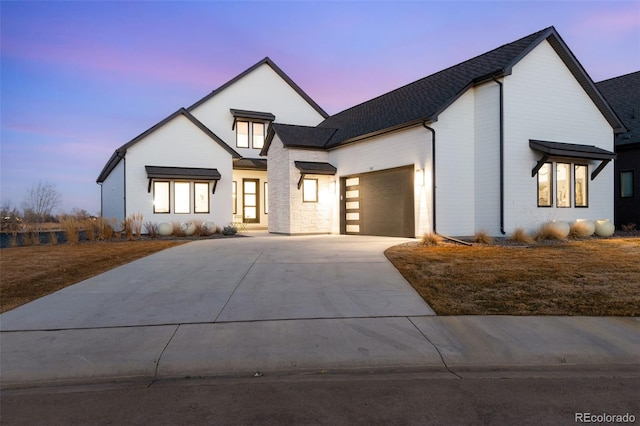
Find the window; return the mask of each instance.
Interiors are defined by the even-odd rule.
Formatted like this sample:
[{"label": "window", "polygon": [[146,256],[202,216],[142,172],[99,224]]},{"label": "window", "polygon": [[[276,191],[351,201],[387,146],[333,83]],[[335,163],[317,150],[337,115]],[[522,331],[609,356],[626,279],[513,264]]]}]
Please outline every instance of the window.
[{"label": "window", "polygon": [[170,186],[168,181],[155,181],[153,184],[154,194],[153,205],[153,209],[154,213],[169,213],[170,211],[169,203],[170,195],[169,191]]},{"label": "window", "polygon": [[587,180],[588,167],[585,165],[574,165],[574,182],[575,200],[574,198],[575,207],[588,207],[588,178]]},{"label": "window", "polygon": [[553,180],[552,169],[552,163],[546,163],[538,170],[538,207],[552,207],[552,184]]},{"label": "window", "polygon": [[249,122],[243,121],[239,121],[236,123],[237,129],[237,148],[249,148]]},{"label": "window", "polygon": [[268,214],[268,184],[266,181],[264,184],[264,213],[267,214]]},{"label": "window", "polygon": [[243,179],[243,219],[245,223],[259,223],[259,179]]},{"label": "window", "polygon": [[634,171],[621,171],[620,174],[620,197],[625,198],[629,198],[634,197]]},{"label": "window", "polygon": [[174,209],[175,213],[180,214],[190,213],[190,182],[174,182]]},{"label": "window", "polygon": [[262,149],[264,145],[265,135],[265,123],[261,122],[238,121],[236,122],[237,134],[237,148],[250,148],[250,144],[253,149]]},{"label": "window", "polygon": [[209,213],[209,205],[210,207],[209,198],[209,184],[202,182],[194,182],[194,213]]},{"label": "window", "polygon": [[556,189],[556,193],[557,207],[571,207],[570,192],[571,192],[570,185],[570,164],[564,163],[557,163],[556,166]]},{"label": "window", "polygon": [[318,202],[318,179],[303,179],[303,202],[307,202],[314,203]]},{"label": "window", "polygon": [[252,147],[255,149],[262,149],[264,145],[265,134],[265,127],[264,123],[252,123],[253,130],[252,139]]},{"label": "window", "polygon": [[232,194],[233,210],[233,214],[237,214],[237,183],[238,182],[234,181],[232,183]]}]

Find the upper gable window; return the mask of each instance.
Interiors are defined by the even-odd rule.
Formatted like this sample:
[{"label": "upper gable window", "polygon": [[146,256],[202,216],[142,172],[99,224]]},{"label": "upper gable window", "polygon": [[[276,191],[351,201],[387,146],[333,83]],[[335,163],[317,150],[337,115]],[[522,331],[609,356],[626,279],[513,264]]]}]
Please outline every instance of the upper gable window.
[{"label": "upper gable window", "polygon": [[238,120],[236,124],[237,134],[236,146],[239,148],[245,148],[262,149],[264,145],[265,135],[265,123],[259,122],[242,121]]}]

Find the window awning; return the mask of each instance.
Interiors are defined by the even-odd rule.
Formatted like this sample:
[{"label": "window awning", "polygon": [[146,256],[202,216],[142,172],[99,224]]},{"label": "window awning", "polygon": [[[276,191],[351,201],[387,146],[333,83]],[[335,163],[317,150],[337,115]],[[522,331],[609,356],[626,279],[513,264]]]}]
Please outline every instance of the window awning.
[{"label": "window awning", "polygon": [[234,118],[232,129],[234,131],[236,123],[240,119],[252,119],[273,122],[275,119],[275,115],[271,114],[273,113],[254,111],[243,110],[233,109],[229,109]]},{"label": "window awning", "polygon": [[593,160],[601,160],[601,164],[591,173],[591,180],[594,180],[595,178],[611,160],[616,158],[616,153],[591,145],[572,144],[568,143],[554,142],[534,140],[530,140],[529,143],[530,148],[544,153],[532,171],[532,178],[536,175],[541,167],[548,161],[550,157],[558,157]]},{"label": "window awning", "polygon": [[218,182],[221,178],[221,175],[217,169],[203,168],[172,167],[160,166],[145,166],[145,167],[149,181],[148,188],[148,192],[151,192],[151,187],[153,179],[179,179],[201,181],[215,181],[211,192],[214,194]]},{"label": "window awning", "polygon": [[298,170],[300,170],[301,176],[298,183],[298,189],[300,189],[305,175],[311,174],[312,175],[335,175],[337,172],[337,168],[329,163],[325,162],[317,162],[295,161],[295,165]]},{"label": "window awning", "polygon": [[241,158],[233,162],[233,170],[248,170],[267,171],[267,159]]}]

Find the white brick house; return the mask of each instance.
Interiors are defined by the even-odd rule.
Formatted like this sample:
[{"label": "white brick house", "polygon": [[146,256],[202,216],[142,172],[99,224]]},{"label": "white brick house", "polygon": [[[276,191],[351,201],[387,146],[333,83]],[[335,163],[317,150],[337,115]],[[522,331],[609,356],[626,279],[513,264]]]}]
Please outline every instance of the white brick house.
[{"label": "white brick house", "polygon": [[[164,221],[184,218],[173,197],[187,179],[194,197],[197,177],[184,168],[195,167],[208,170],[209,182],[217,182],[216,191],[209,200],[209,213],[198,213],[194,203],[189,214],[202,214],[218,224],[231,223],[234,210],[253,226],[284,234],[339,233],[414,237],[428,231],[460,236],[484,230],[495,236],[511,232],[518,226],[530,230],[547,220],[613,219],[613,167],[606,164],[614,158],[613,137],[625,128],[554,28],[550,27],[329,117],[267,58],[186,110],[182,110],[117,150],[97,180],[102,184],[103,214],[108,217],[141,211],[148,220]],[[144,166],[183,168],[185,179],[150,177]],[[156,186],[169,186],[168,213],[158,213],[153,209]],[[170,144],[189,134],[178,147],[207,154],[189,157]]]}]

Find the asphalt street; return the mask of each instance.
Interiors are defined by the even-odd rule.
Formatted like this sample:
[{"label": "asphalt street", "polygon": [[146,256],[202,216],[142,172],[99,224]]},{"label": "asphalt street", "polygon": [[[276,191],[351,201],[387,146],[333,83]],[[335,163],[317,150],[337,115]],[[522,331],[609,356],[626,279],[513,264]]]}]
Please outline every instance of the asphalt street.
[{"label": "asphalt street", "polygon": [[616,373],[581,372],[573,374],[544,372],[537,373],[499,374],[463,378],[429,372],[325,375],[272,377],[222,378],[211,380],[187,380],[117,385],[103,385],[25,389],[4,391],[1,400],[1,424],[6,425],[27,425],[44,424],[57,425],[126,424],[149,425],[450,425],[576,425],[576,415],[630,415],[640,422],[640,389],[639,374],[627,372]]}]

